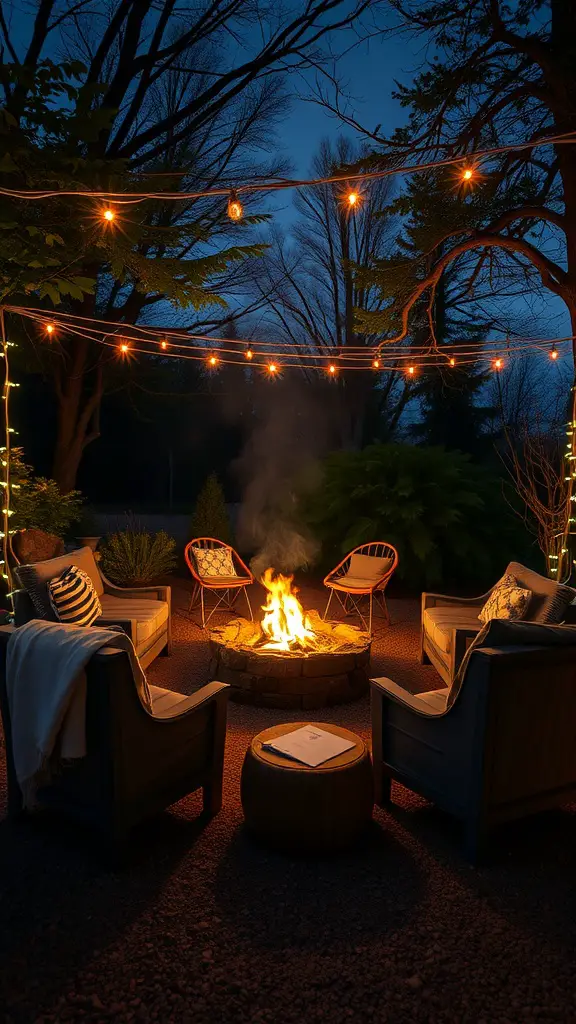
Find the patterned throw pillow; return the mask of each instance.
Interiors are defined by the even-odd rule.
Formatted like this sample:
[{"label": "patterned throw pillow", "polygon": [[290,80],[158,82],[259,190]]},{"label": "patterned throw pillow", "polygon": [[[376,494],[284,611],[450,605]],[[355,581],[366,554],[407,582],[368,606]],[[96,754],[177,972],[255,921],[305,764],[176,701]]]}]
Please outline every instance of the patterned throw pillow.
[{"label": "patterned throw pillow", "polygon": [[510,574],[505,574],[495,586],[480,612],[478,617],[481,622],[486,623],[493,619],[499,619],[518,620],[522,619],[528,607],[533,592],[520,587],[515,577]]},{"label": "patterned throw pillow", "polygon": [[194,547],[192,549],[196,563],[198,574],[203,577],[215,576],[228,577],[232,577],[237,575],[232,558],[231,552],[226,548],[216,548],[210,549]]},{"label": "patterned throw pillow", "polygon": [[65,569],[60,575],[48,583],[48,594],[51,606],[58,621],[79,626],[90,626],[102,613],[101,603],[90,578],[84,571],[73,565]]}]

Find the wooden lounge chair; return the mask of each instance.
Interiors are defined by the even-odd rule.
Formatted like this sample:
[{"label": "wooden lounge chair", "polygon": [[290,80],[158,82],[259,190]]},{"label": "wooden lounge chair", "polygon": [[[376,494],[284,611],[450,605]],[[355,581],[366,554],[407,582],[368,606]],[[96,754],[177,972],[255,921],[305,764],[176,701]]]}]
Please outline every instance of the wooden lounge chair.
[{"label": "wooden lounge chair", "polygon": [[[252,574],[233,547],[217,539],[209,537],[199,537],[190,541],[185,549],[185,559],[194,581],[189,608],[190,613],[199,602],[201,609],[202,629],[206,626],[217,609],[223,607],[232,610],[241,590],[244,594],[250,618],[253,622],[253,616],[247,588],[255,580]],[[206,617],[205,601],[204,595],[205,591],[213,593],[217,602]]]},{"label": "wooden lounge chair", "polygon": [[[365,629],[372,633],[373,604],[380,605],[386,624],[390,621],[384,593],[398,563],[398,554],[395,548],[387,542],[380,541],[367,543],[359,546],[349,553],[324,579],[324,585],[331,590],[324,614],[326,620],[334,593],[346,614],[357,613]],[[367,621],[361,609],[361,600],[368,596],[369,608]]]}]

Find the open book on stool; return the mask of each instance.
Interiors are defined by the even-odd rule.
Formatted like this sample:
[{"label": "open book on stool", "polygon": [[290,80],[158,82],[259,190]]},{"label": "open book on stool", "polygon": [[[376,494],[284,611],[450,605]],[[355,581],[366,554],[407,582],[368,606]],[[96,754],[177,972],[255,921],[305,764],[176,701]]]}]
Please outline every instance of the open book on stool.
[{"label": "open book on stool", "polygon": [[311,725],[306,725],[290,733],[285,734],[275,739],[262,743],[263,748],[304,764],[310,767],[316,767],[354,747],[355,743],[339,736]]}]

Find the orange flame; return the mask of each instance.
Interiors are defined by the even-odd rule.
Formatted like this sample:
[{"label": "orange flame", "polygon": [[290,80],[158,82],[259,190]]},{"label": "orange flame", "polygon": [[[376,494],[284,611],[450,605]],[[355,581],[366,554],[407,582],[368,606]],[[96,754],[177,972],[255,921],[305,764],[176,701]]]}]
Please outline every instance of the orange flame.
[{"label": "orange flame", "polygon": [[268,592],[266,602],[262,609],[265,613],[261,624],[263,632],[269,637],[269,641],[263,645],[264,649],[283,651],[289,651],[293,645],[306,646],[307,639],[315,637],[310,622],[296,596],[297,591],[291,587],[293,576],[275,575],[273,568],[267,568],[261,581]]}]

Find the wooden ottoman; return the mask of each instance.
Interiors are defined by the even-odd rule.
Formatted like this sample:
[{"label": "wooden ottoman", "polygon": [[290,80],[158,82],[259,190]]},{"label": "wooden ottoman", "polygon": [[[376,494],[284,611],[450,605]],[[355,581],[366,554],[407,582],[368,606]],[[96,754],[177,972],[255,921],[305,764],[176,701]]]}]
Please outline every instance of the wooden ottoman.
[{"label": "wooden ottoman", "polygon": [[[326,723],[289,723],[268,728],[254,737],[246,753],[241,776],[241,797],[247,828],[259,840],[282,850],[300,853],[326,853],[343,849],[356,841],[371,821],[373,808],[373,781],[370,754],[362,739],[348,730]],[[262,748],[264,743],[300,728],[303,724],[310,724],[354,743],[354,747],[314,768]]]}]

